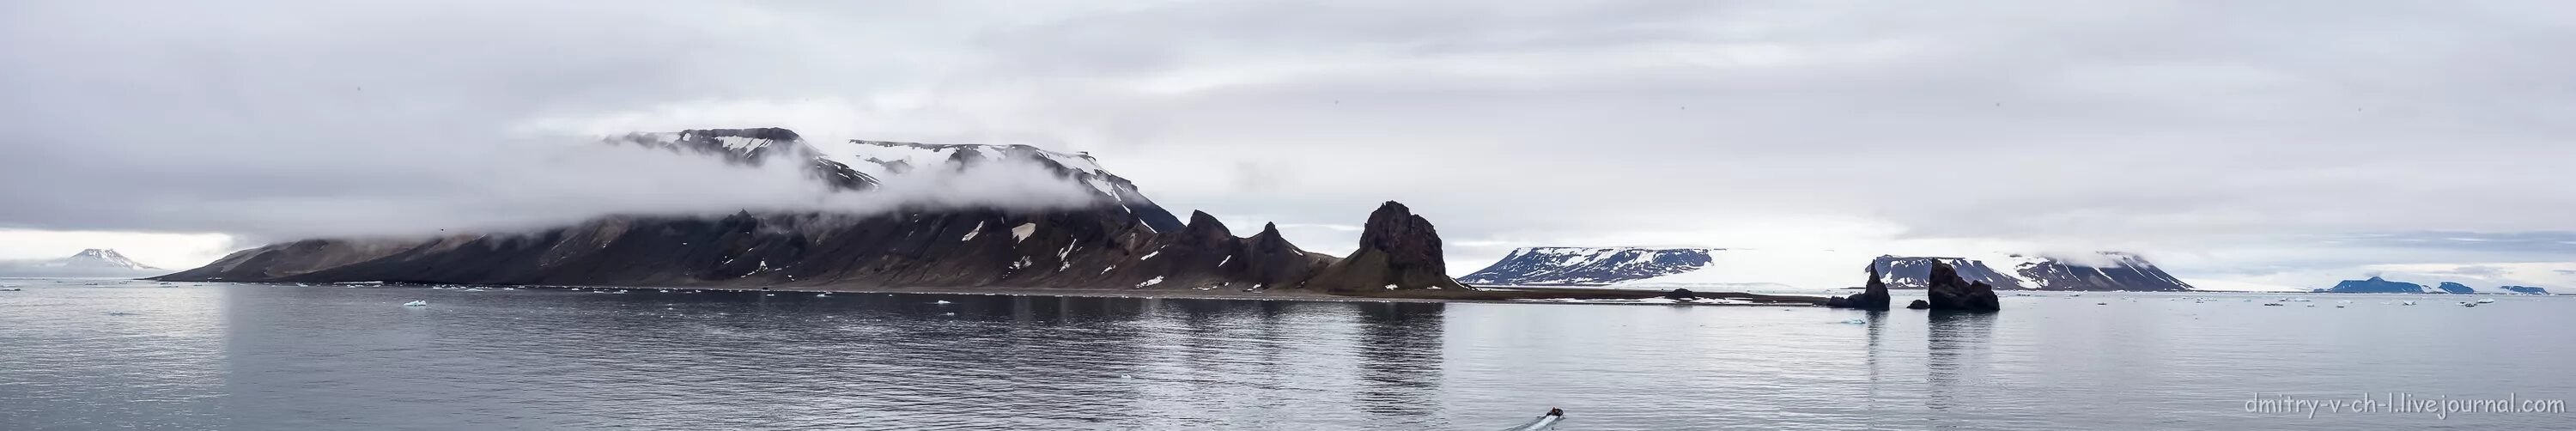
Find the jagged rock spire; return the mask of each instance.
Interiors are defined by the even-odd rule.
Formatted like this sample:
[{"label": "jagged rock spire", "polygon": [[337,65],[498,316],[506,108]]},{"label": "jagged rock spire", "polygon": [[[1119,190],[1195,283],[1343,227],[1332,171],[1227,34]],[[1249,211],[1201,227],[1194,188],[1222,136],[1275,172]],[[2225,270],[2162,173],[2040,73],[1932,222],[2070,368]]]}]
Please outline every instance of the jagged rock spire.
[{"label": "jagged rock spire", "polygon": [[1334,264],[1304,285],[1310,289],[1350,292],[1381,292],[1390,290],[1443,289],[1469,289],[1447,275],[1440,239],[1433,225],[1399,202],[1387,201],[1371,214],[1359,240],[1359,248],[1348,257]]}]

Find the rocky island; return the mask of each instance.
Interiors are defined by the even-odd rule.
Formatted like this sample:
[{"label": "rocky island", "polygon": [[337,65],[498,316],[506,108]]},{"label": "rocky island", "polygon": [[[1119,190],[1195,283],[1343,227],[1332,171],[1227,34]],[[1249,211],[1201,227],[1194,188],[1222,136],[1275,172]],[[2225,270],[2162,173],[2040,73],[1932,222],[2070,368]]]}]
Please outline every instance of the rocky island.
[{"label": "rocky island", "polygon": [[1934,263],[1929,276],[1930,285],[1927,289],[1927,298],[1907,307],[1940,311],[1969,311],[1988,312],[2000,310],[1999,299],[1992,286],[1982,282],[1970,282],[1959,276],[1957,270],[1944,263]]},{"label": "rocky island", "polygon": [[2387,280],[2378,276],[2373,276],[2363,280],[2343,280],[2331,288],[2310,290],[2311,293],[2394,293],[2417,294],[2423,293],[2442,294],[2550,294],[2544,288],[2527,286],[2498,286],[2496,291],[2482,291],[2463,283],[2447,281],[2441,282],[2431,287],[2416,283]]},{"label": "rocky island", "polygon": [[[1185,224],[1141,193],[1133,182],[1109,173],[1088,155],[1059,153],[1026,146],[950,145],[850,140],[839,153],[815,148],[787,129],[763,128],[632,134],[608,140],[615,145],[706,155],[746,168],[792,162],[837,193],[869,193],[888,177],[929,169],[963,169],[986,163],[1034,163],[1091,193],[1089,206],[1043,209],[921,207],[875,214],[743,211],[724,216],[616,215],[532,232],[447,235],[427,238],[330,238],[287,242],[236,252],[207,265],[156,278],[165,281],[291,282],[304,283],[369,281],[434,284],[626,286],[880,291],[1051,293],[1124,296],[1291,297],[1444,300],[1570,299],[1643,299],[1666,294],[1659,291],[1596,289],[1479,289],[1450,278],[1433,223],[1398,202],[1385,202],[1369,214],[1356,251],[1344,258],[1302,250],[1269,225],[1250,237],[1237,237],[1215,216],[1194,211]],[[1821,298],[1705,293],[1706,297],[1795,304],[1820,303]]]},{"label": "rocky island", "polygon": [[1891,300],[1887,285],[1883,282],[1875,264],[1868,270],[1869,278],[1865,283],[1864,292],[1848,297],[1832,297],[1825,304],[1830,307],[1882,311],[1889,310],[1891,306]]}]

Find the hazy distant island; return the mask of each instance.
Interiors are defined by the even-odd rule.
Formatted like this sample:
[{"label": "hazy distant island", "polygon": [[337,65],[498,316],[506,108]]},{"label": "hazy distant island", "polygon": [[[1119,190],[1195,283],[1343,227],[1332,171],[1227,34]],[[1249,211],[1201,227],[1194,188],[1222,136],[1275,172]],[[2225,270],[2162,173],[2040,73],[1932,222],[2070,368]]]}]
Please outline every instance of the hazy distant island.
[{"label": "hazy distant island", "polygon": [[2374,276],[2363,280],[2345,280],[2330,288],[2312,290],[2311,293],[2396,293],[2469,294],[2492,293],[2535,294],[2551,294],[2547,290],[2538,287],[2518,286],[2499,286],[2500,292],[2484,292],[2461,283],[2453,282],[2442,282],[2431,288],[2415,283],[2387,280],[2381,277]]},{"label": "hazy distant island", "polygon": [[170,273],[165,270],[134,261],[112,249],[86,249],[67,257],[53,259],[33,260],[0,261],[0,277],[94,278],[140,278]]}]

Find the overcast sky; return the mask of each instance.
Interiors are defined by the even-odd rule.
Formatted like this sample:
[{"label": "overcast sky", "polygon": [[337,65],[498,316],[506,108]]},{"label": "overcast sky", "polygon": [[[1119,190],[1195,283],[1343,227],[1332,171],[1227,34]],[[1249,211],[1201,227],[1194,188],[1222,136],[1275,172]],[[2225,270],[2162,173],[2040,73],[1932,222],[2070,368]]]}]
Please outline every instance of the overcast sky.
[{"label": "overcast sky", "polygon": [[581,155],[576,136],[713,127],[789,126],[813,138],[1033,145],[1092,154],[1174,211],[1207,210],[1246,232],[1272,220],[1307,249],[1344,253],[1377,201],[1402,200],[1439,225],[1460,274],[1524,245],[1636,245],[1861,249],[1906,252],[2135,250],[2187,277],[2312,286],[2374,273],[2576,288],[2576,141],[2575,6],[2553,1],[2359,2],[1966,1],[1900,5],[1866,1],[1477,1],[1379,2],[968,2],[0,2],[0,258],[57,257],[88,247],[115,247],[150,264],[191,267],[231,250],[280,239],[573,218],[610,209],[725,210],[746,187]]}]

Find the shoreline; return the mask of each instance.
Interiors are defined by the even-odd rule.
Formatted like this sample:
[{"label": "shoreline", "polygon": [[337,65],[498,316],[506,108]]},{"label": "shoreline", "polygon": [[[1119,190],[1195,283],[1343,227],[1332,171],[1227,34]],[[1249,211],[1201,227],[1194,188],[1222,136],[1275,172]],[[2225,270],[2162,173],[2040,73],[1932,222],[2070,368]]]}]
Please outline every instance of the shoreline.
[{"label": "shoreline", "polygon": [[214,283],[319,286],[507,286],[529,289],[707,290],[741,292],[856,293],[1033,296],[1159,299],[1251,300],[1326,302],[1544,304],[1700,306],[1819,307],[1826,298],[1800,295],[1775,295],[1734,292],[1694,292],[1697,297],[1711,302],[1589,302],[1594,301],[1632,301],[1661,299],[1667,292],[1650,290],[1525,287],[1492,287],[1469,291],[1407,291],[1405,296],[1377,296],[1345,295],[1299,290],[1267,290],[1256,292],[1216,290],[1177,290],[996,287],[957,288],[951,287],[853,287],[822,285],[732,286],[608,286],[586,285],[486,285],[450,283],[370,282],[294,283],[205,281],[184,283]]},{"label": "shoreline", "polygon": [[[690,287],[686,289],[752,292],[931,294],[958,295],[1086,297],[1095,298],[1234,300],[1329,302],[1440,303],[1606,305],[1717,306],[1746,307],[1813,307],[1805,297],[1727,292],[1703,293],[1704,298],[1743,300],[1738,298],[1757,298],[1779,302],[1701,303],[1574,302],[1551,300],[1570,295],[1580,296],[1580,292],[1548,292],[1544,289],[1514,288],[1493,288],[1476,292],[1525,292],[1552,295],[1544,298],[1457,298],[1356,296],[1304,291],[1229,292],[1217,290],[1194,291],[1043,288],[979,288],[969,289],[947,288],[840,288],[824,286],[771,286],[767,287]],[[1657,291],[1631,290],[1641,296],[1659,298],[1665,292]],[[602,288],[593,286],[521,286],[549,288]],[[666,289],[662,287],[646,287],[642,289]],[[1824,298],[1816,298],[1811,300],[1820,303]]]}]

